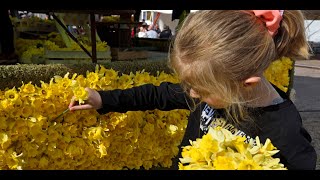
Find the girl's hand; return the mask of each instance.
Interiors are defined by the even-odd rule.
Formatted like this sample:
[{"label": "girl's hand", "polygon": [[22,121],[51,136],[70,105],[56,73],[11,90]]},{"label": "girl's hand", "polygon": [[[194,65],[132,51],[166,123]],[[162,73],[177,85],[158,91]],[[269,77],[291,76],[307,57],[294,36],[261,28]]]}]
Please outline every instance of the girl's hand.
[{"label": "girl's hand", "polygon": [[98,109],[102,108],[102,100],[100,95],[97,91],[87,87],[85,89],[88,93],[88,98],[85,102],[84,104],[79,105],[77,101],[73,100],[75,99],[73,97],[70,103],[69,106],[70,111],[79,110],[94,109]]}]

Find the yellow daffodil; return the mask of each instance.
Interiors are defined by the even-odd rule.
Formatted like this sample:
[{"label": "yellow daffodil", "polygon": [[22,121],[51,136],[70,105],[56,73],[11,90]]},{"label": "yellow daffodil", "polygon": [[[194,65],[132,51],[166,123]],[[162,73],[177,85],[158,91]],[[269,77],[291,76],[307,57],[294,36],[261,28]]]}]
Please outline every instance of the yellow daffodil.
[{"label": "yellow daffodil", "polygon": [[90,127],[92,128],[88,128],[85,132],[86,136],[85,134],[85,138],[87,138],[91,140],[101,140],[103,139],[102,132],[102,128],[100,127]]},{"label": "yellow daffodil", "polygon": [[15,87],[7,91],[5,91],[5,95],[4,93],[6,99],[10,100],[9,101],[14,103],[14,102],[18,100],[19,96],[19,95],[16,90]]},{"label": "yellow daffodil", "polygon": [[146,123],[146,124],[143,129],[144,130],[142,130],[145,134],[150,135],[154,132],[154,125],[150,123]]},{"label": "yellow daffodil", "polygon": [[113,82],[108,78],[110,77],[103,77],[96,83],[100,88],[101,89],[107,89],[109,85]]},{"label": "yellow daffodil", "polygon": [[30,99],[31,101],[31,106],[35,109],[41,109],[42,105],[43,105],[43,100],[42,102],[40,98],[31,97]]},{"label": "yellow daffodil", "polygon": [[87,79],[82,75],[78,75],[75,79],[79,85],[79,86],[83,87],[87,87]]},{"label": "yellow daffodil", "polygon": [[104,70],[105,76],[112,80],[114,80],[118,78],[118,72],[112,69],[106,69],[108,70]]},{"label": "yellow daffodil", "polygon": [[21,111],[22,116],[27,118],[31,116],[33,112],[33,108],[29,106],[24,106],[22,109],[22,113]]},{"label": "yellow daffodil", "polygon": [[20,98],[16,100],[13,104],[16,109],[18,109],[22,107],[23,103],[21,99],[22,98]]},{"label": "yellow daffodil", "polygon": [[2,149],[6,149],[7,148],[11,145],[11,140],[7,134],[5,132],[1,131],[0,132],[0,144]]},{"label": "yellow daffodil", "polygon": [[40,158],[39,163],[39,168],[42,169],[47,169],[48,165],[49,165],[49,161],[48,157],[43,156],[43,157]]},{"label": "yellow daffodil", "polygon": [[235,167],[235,163],[234,163],[232,158],[230,157],[223,156],[219,156],[214,160],[213,164],[216,170],[233,170],[237,169]]},{"label": "yellow daffodil", "polygon": [[53,92],[52,94],[52,89],[48,88],[40,88],[39,90],[39,94],[42,95],[40,96],[46,99],[48,99],[52,96]]},{"label": "yellow daffodil", "polygon": [[99,144],[98,148],[100,155],[99,157],[101,158],[107,155],[108,153],[107,154],[107,149],[105,145],[103,144]]},{"label": "yellow daffodil", "polygon": [[9,112],[10,116],[10,117],[17,118],[21,116],[22,116],[22,108],[15,108]]},{"label": "yellow daffodil", "polygon": [[178,129],[178,127],[174,125],[170,124],[172,125],[169,125],[169,126],[168,130],[169,128],[169,133],[173,135],[174,133],[175,135]]},{"label": "yellow daffodil", "polygon": [[89,115],[84,119],[83,123],[84,125],[89,127],[95,125],[97,122],[97,116],[95,114],[91,114]]},{"label": "yellow daffodil", "polygon": [[73,144],[68,145],[68,146],[65,151],[65,154],[70,157],[72,158],[74,157],[81,156],[83,154],[83,150],[82,149],[77,147],[77,146],[72,143]]},{"label": "yellow daffodil", "polygon": [[270,140],[271,139],[267,139],[264,145],[260,143],[260,141],[259,137],[256,137],[256,143],[258,144],[250,149],[249,150],[251,154],[262,154],[266,156],[272,156],[277,153],[280,151],[275,149],[277,148],[275,147],[274,147]]},{"label": "yellow daffodil", "polygon": [[87,72],[87,73],[86,77],[89,82],[91,83],[95,83],[99,81],[99,75],[97,73],[91,72]]},{"label": "yellow daffodil", "polygon": [[77,123],[77,122],[79,118],[79,116],[75,113],[67,113],[66,115],[65,113],[64,121],[71,124],[76,123]]},{"label": "yellow daffodil", "polygon": [[36,92],[36,89],[34,85],[30,83],[33,83],[31,82],[27,83],[29,84],[24,84],[20,87],[20,91],[23,95],[26,94],[32,94]]},{"label": "yellow daffodil", "polygon": [[121,89],[125,89],[133,87],[134,82],[133,77],[134,76],[130,75],[123,74],[120,78],[119,76],[118,83],[118,88]]},{"label": "yellow daffodil", "polygon": [[262,167],[257,164],[254,160],[250,159],[247,160],[247,159],[243,161],[239,164],[238,169],[239,170],[262,170]]},{"label": "yellow daffodil", "polygon": [[278,158],[266,158],[264,162],[261,165],[263,169],[268,170],[287,170],[287,168],[285,168],[283,164],[280,163],[280,159]]},{"label": "yellow daffodil", "polygon": [[74,95],[75,99],[75,100],[79,102],[79,104],[84,104],[84,101],[87,100],[88,96],[88,92],[86,91],[84,87],[75,87],[73,90]]},{"label": "yellow daffodil", "polygon": [[10,111],[14,109],[14,105],[10,100],[6,99],[2,100],[1,99],[0,104],[1,110],[9,112],[7,111]]},{"label": "yellow daffodil", "polygon": [[2,116],[0,116],[0,131],[3,130],[5,130],[8,126],[7,122],[7,118]]}]

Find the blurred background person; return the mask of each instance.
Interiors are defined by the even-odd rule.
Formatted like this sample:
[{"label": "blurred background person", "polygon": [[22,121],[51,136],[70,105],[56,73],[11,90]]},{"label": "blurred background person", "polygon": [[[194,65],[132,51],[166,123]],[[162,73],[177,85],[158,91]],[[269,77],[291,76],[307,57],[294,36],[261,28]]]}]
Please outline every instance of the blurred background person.
[{"label": "blurred background person", "polygon": [[154,38],[152,39],[157,38],[159,37],[159,36],[157,32],[153,29],[151,28],[152,29],[147,28],[150,29],[146,31],[148,39],[149,38]]},{"label": "blurred background person", "polygon": [[164,25],[164,27],[163,32],[162,30],[159,36],[159,38],[167,38],[168,39],[172,37],[172,32],[168,25]]}]

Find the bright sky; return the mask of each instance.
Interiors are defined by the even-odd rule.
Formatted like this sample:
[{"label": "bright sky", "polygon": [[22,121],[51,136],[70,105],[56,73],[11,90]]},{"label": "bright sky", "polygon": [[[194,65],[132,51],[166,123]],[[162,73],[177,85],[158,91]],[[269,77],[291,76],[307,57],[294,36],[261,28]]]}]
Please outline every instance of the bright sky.
[{"label": "bright sky", "polygon": [[[312,22],[311,20],[306,20],[305,23],[307,35],[307,37],[309,41],[320,42],[320,20],[316,20]],[[307,29],[307,27],[310,23],[310,25]]]}]

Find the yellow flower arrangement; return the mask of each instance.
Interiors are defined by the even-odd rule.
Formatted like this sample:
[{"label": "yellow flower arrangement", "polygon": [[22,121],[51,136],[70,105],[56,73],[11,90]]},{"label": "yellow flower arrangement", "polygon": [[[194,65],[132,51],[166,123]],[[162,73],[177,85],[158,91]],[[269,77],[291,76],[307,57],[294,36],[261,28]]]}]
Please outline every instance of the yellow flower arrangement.
[{"label": "yellow flower arrangement", "polygon": [[179,163],[179,170],[286,170],[283,164],[279,163],[281,159],[271,157],[275,154],[279,152],[271,143],[270,139],[266,140],[265,144],[260,143],[259,137],[250,140],[249,143],[245,143],[245,137],[233,135],[230,131],[220,127],[211,128],[211,127],[208,132],[201,138],[196,139],[196,141],[190,141],[191,145],[183,147],[182,156]]},{"label": "yellow flower arrangement", "polygon": [[171,82],[178,82],[178,77],[160,72],[161,76],[153,76],[146,72],[142,71],[119,76],[117,71],[97,65],[95,72],[88,72],[84,75],[73,74],[71,78],[69,72],[63,76],[55,76],[47,83],[42,81],[39,87],[30,82],[19,87],[0,91],[0,169],[95,169],[105,169],[109,170],[124,169],[138,169],[143,168],[148,169],[154,166],[170,167],[172,163],[171,159],[178,153],[178,148],[186,127],[189,111],[183,110],[162,111],[158,110],[146,111],[136,111],[124,113],[111,113],[100,115],[94,110],[84,110],[65,114],[58,122],[50,122],[60,113],[64,111],[73,96],[82,104],[87,98],[87,92],[83,89],[88,86],[98,90],[110,90],[119,88],[124,89],[146,83],[159,84],[164,81]]}]

